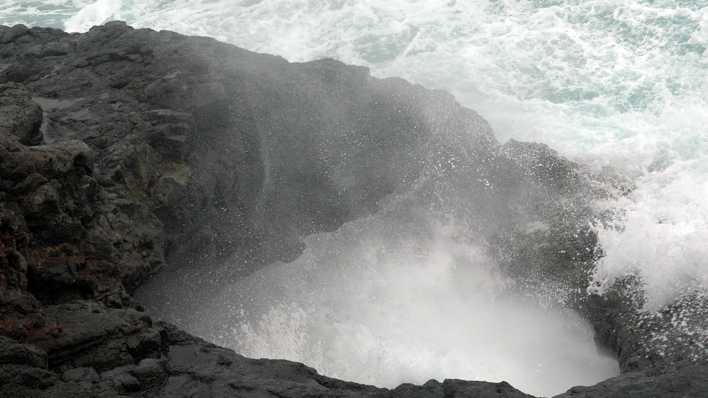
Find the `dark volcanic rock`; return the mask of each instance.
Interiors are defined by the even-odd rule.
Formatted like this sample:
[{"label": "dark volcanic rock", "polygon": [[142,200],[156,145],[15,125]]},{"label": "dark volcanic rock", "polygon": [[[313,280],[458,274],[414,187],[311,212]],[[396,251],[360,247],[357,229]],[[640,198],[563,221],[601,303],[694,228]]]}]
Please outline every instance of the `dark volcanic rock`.
[{"label": "dark volcanic rock", "polygon": [[39,145],[42,141],[42,135],[40,129],[42,122],[42,110],[39,105],[31,100],[30,92],[24,87],[17,84],[9,83],[0,85],[0,134],[12,134],[18,137],[21,143],[28,145]]},{"label": "dark volcanic rock", "polygon": [[708,388],[708,365],[692,363],[676,363],[674,368],[661,373],[653,371],[630,372],[618,377],[607,380],[591,387],[574,387],[564,394],[559,395],[554,398],[617,398],[632,397],[653,398],[676,397],[704,397]]},{"label": "dark volcanic rock", "polygon": [[421,386],[417,386],[409,384],[404,384],[391,391],[391,397],[411,398],[454,397],[472,397],[525,398],[534,398],[531,396],[523,393],[517,390],[505,382],[496,383],[476,382],[472,382],[460,380],[448,379],[441,383],[434,380],[430,380]]},{"label": "dark volcanic rock", "polygon": [[10,338],[4,336],[0,336],[0,363],[9,364],[24,365],[41,368],[47,368],[47,353],[33,346],[21,344]]},{"label": "dark volcanic rock", "polygon": [[[529,284],[550,279],[582,293],[587,283],[587,271],[601,254],[589,225],[596,217],[587,200],[598,192],[593,177],[543,145],[514,142],[499,146],[486,122],[472,111],[459,106],[449,94],[427,90],[398,79],[373,79],[366,69],[328,60],[293,65],[280,58],[248,52],[210,39],[134,29],[115,21],[80,35],[42,28],[0,27],[0,337],[0,392],[0,396],[76,397],[147,396],[180,397],[230,396],[257,397],[527,397],[507,384],[449,380],[387,390],[328,378],[299,363],[250,359],[199,340],[167,324],[155,322],[130,298],[133,290],[165,265],[192,267],[195,289],[207,294],[210,287],[197,277],[207,266],[237,255],[247,267],[221,272],[223,278],[237,278],[270,261],[294,259],[302,252],[302,237],[310,233],[335,230],[345,222],[377,211],[382,200],[394,193],[412,192],[409,205],[459,209],[457,216],[474,224],[507,271]],[[666,370],[684,351],[677,349],[669,361],[626,361],[625,370],[637,370],[594,387],[572,389],[565,396],[594,397],[660,391],[665,396],[699,396],[707,391],[699,359],[677,370]],[[635,327],[633,307],[593,301],[579,293],[571,304],[587,313],[602,337],[623,359],[655,355],[641,344],[645,329]],[[188,311],[191,296],[166,292]],[[688,320],[699,322],[702,312]]]}]

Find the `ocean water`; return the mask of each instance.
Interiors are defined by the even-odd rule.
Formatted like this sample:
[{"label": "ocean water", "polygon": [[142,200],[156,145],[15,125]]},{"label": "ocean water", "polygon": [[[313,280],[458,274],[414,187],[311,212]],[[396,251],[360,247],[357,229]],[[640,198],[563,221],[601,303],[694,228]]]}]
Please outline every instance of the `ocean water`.
[{"label": "ocean water", "polygon": [[[209,36],[255,51],[277,54],[295,62],[327,57],[370,67],[375,76],[400,76],[432,88],[444,88],[488,119],[501,141],[511,138],[547,143],[568,157],[598,170],[613,169],[631,179],[636,187],[629,196],[596,205],[613,209],[617,215],[616,224],[597,230],[606,255],[594,271],[595,287],[601,292],[625,275],[637,275],[642,280],[646,311],[656,311],[687,292],[708,290],[708,53],[708,0],[241,0],[44,0],[0,0],[0,23],[53,26],[80,32],[110,19],[123,19],[135,26]],[[256,339],[244,352],[274,354],[273,349],[248,350],[266,344]]]}]

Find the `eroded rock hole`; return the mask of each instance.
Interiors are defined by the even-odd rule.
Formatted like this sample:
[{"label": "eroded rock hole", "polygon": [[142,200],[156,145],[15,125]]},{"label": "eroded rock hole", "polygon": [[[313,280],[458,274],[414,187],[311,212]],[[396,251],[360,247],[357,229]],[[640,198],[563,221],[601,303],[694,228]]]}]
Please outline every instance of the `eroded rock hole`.
[{"label": "eroded rock hole", "polygon": [[[139,292],[139,297],[154,311],[197,335],[251,357],[287,359],[304,363],[329,376],[385,387],[393,387],[406,382],[421,384],[430,379],[456,378],[508,382],[527,393],[548,396],[560,393],[575,385],[590,385],[619,374],[617,361],[596,346],[591,326],[578,314],[562,306],[553,295],[563,295],[562,291],[549,287],[545,294],[525,292],[514,279],[501,272],[484,243],[472,237],[466,228],[440,221],[413,217],[409,219],[385,212],[343,225],[336,232],[315,234],[305,239],[307,247],[302,255],[291,263],[275,262],[230,283],[219,271],[209,273],[209,282],[198,282],[191,270],[163,274]],[[234,259],[228,268],[248,267]],[[186,297],[177,297],[170,292],[192,292]]]}]

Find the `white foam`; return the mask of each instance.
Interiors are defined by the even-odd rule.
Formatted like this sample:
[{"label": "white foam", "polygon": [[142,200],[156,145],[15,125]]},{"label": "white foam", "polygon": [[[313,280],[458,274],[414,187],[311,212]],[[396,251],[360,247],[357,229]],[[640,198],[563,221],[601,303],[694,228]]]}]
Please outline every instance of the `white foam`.
[{"label": "white foam", "polygon": [[95,2],[84,6],[74,15],[67,20],[64,25],[65,30],[69,32],[84,32],[96,25],[100,25],[111,20],[120,19],[121,17],[120,11],[124,2],[120,0],[99,0]]},{"label": "white foam", "polygon": [[606,257],[600,262],[593,277],[601,292],[610,287],[619,278],[630,275],[640,275],[645,288],[646,310],[657,310],[671,303],[683,294],[697,290],[708,290],[708,208],[705,203],[708,196],[708,162],[704,159],[675,164],[662,171],[651,172],[640,180],[639,188],[619,206],[626,211],[619,224],[620,229],[607,228],[599,231]]},{"label": "white foam", "polygon": [[[456,378],[508,382],[527,392],[539,395],[551,395],[562,392],[574,385],[592,384],[618,373],[616,361],[597,352],[591,329],[578,315],[558,307],[542,307],[533,297],[524,297],[511,291],[512,282],[501,275],[480,246],[463,238],[461,231],[451,227],[435,227],[429,236],[419,231],[426,225],[411,225],[409,229],[393,225],[395,221],[369,218],[346,226],[336,233],[310,236],[305,254],[293,263],[273,265],[225,289],[203,308],[204,318],[189,327],[203,331],[209,339],[252,357],[286,358],[307,363],[326,375],[380,386],[393,387],[404,382],[423,383],[431,378]],[[239,314],[235,323],[233,313]]]}]

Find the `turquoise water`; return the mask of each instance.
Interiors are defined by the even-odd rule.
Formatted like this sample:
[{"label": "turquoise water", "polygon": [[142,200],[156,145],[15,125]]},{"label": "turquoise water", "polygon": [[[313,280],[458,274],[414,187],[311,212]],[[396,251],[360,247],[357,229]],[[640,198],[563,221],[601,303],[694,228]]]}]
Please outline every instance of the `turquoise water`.
[{"label": "turquoise water", "polygon": [[304,0],[185,1],[85,0],[25,1],[1,0],[0,23],[46,25],[80,31],[111,19],[124,19],[133,25],[215,37],[256,51],[279,54],[295,62],[330,56],[350,63],[369,65],[377,76],[396,75],[453,92],[461,102],[481,111],[494,125],[501,139],[511,137],[544,141],[575,158],[587,158],[600,164],[610,164],[641,174],[659,155],[679,160],[701,159],[706,152],[707,91],[708,0],[666,0],[514,1],[394,0],[390,1]]},{"label": "turquoise water", "polygon": [[210,36],[256,51],[277,54],[295,62],[327,57],[369,66],[375,76],[401,76],[418,83],[452,92],[460,102],[480,112],[492,125],[501,141],[511,138],[545,142],[569,157],[597,169],[612,168],[631,178],[638,187],[629,197],[596,205],[624,210],[618,222],[623,228],[598,230],[607,256],[599,263],[594,276],[601,290],[623,275],[638,274],[645,283],[646,309],[652,312],[671,302],[687,290],[708,289],[708,109],[708,0],[427,0],[188,0],[139,1],[135,0],[78,0],[30,1],[0,0],[0,23],[54,26],[78,32],[111,19],[124,19],[133,25]]}]

